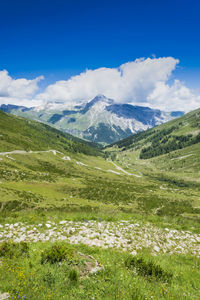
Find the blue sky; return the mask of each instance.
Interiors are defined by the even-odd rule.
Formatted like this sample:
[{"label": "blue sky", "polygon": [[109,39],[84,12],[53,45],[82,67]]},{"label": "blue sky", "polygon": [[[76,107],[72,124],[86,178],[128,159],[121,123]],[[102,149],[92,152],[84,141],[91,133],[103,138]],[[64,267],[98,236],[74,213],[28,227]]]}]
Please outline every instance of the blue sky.
[{"label": "blue sky", "polygon": [[[200,74],[200,20],[199,16],[200,8],[200,1],[169,0],[165,1],[145,0],[136,1],[106,0],[39,0],[8,0],[0,2],[0,35],[1,39],[0,50],[0,63],[1,69],[7,69],[12,76],[24,75],[29,76],[43,74],[52,81],[56,78],[61,79],[70,75],[74,75],[87,68],[110,67],[116,67],[125,62],[141,57],[148,57],[154,54],[158,57],[167,56],[172,56],[180,59],[181,72],[177,72],[179,77],[188,80],[191,86],[193,77]],[[199,83],[195,78],[194,87]]]},{"label": "blue sky", "polygon": [[43,88],[57,80],[65,80],[87,69],[96,69],[102,67],[115,68],[124,63],[143,57],[172,57],[181,61],[173,71],[170,80],[176,78],[186,82],[187,86],[200,92],[200,36],[199,32],[200,26],[200,1],[194,0],[189,1],[169,0],[162,1],[150,0],[131,1],[127,0],[52,0],[8,0],[0,2],[0,70],[6,69],[13,78],[24,77],[30,79],[44,74],[45,78],[38,85]]}]

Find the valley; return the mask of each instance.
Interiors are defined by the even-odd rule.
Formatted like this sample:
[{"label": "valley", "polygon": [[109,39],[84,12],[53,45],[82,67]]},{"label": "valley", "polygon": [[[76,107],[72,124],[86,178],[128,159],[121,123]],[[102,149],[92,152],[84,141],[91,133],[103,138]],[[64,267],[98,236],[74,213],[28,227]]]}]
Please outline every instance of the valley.
[{"label": "valley", "polygon": [[[96,145],[81,140],[43,124],[6,113],[0,112],[0,256],[0,289],[3,299],[90,299],[198,299],[199,293],[200,219],[200,161],[199,140],[194,140],[199,135],[199,109],[182,117],[133,136],[102,149]],[[166,145],[176,136],[189,136],[181,146],[179,139],[175,150],[169,148],[168,152],[150,157],[140,157],[144,148],[153,147],[160,143],[160,148],[166,149]]]}]

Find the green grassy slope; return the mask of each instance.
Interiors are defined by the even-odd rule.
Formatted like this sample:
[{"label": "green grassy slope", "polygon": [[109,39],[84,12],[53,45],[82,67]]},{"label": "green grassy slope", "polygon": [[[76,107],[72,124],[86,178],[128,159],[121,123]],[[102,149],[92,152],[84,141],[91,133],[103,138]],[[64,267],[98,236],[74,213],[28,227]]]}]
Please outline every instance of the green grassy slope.
[{"label": "green grassy slope", "polygon": [[[185,218],[195,218],[199,223],[199,208],[200,204],[199,200],[200,192],[200,144],[199,140],[200,132],[200,108],[180,118],[141,133],[135,135],[119,142],[105,149],[107,155],[111,157],[128,172],[141,174],[144,181],[152,184],[152,188],[149,189],[149,202],[145,195],[141,201],[141,207],[147,211],[159,215],[178,215]],[[189,136],[188,140],[183,138]],[[148,157],[143,155],[148,153]],[[171,144],[176,147],[170,147]]]},{"label": "green grassy slope", "polygon": [[14,116],[0,111],[0,152],[10,151],[15,150],[25,150],[27,151],[55,149],[59,151],[68,151],[76,153],[84,153],[88,155],[99,155],[100,153],[94,144],[86,142],[70,135],[66,133],[61,132],[47,125],[37,122]]},{"label": "green grassy slope", "polygon": [[[68,212],[76,210],[80,211],[100,213],[110,212],[114,216],[113,209],[116,215],[122,213],[133,214],[140,214],[144,217],[152,216],[162,218],[166,217],[173,218],[173,223],[183,224],[188,216],[192,216],[196,223],[195,228],[198,227],[199,199],[200,184],[198,180],[199,176],[199,157],[198,144],[192,145],[192,149],[189,153],[183,149],[180,155],[187,158],[176,159],[176,151],[170,158],[168,154],[159,159],[155,158],[143,160],[139,158],[140,149],[130,149],[126,151],[120,151],[117,147],[110,148],[117,156],[115,163],[98,156],[84,154],[97,154],[98,150],[68,138],[62,133],[43,124],[1,113],[1,133],[0,152],[16,150],[30,150],[34,152],[22,153],[13,153],[6,155],[0,155],[0,175],[1,179],[0,190],[0,198],[1,212],[10,215],[10,210],[17,212],[30,212],[30,209],[39,210],[52,210],[56,209]],[[61,152],[43,152],[54,149]]]},{"label": "green grassy slope", "polygon": [[200,109],[194,111],[189,113],[184,116],[161,125],[152,129],[146,131],[132,136],[126,139],[120,141],[112,145],[124,150],[131,149],[140,150],[140,158],[145,159],[161,155],[167,153],[169,153],[175,150],[181,149],[200,142]]}]

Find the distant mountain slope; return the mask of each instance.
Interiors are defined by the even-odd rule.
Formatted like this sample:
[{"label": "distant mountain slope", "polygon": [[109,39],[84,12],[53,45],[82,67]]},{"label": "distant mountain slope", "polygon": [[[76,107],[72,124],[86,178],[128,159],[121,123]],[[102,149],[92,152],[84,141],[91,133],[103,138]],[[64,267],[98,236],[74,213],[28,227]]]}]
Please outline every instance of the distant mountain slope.
[{"label": "distant mountain slope", "polygon": [[200,108],[179,118],[143,132],[134,135],[113,144],[112,147],[120,149],[124,151],[130,149],[136,150],[140,150],[140,158],[145,159],[161,155],[167,153],[169,153],[175,150],[184,148],[200,142]]},{"label": "distant mountain slope", "polygon": [[111,112],[115,114],[119,117],[129,118],[130,120],[134,115],[135,120],[144,124],[145,125],[150,125],[155,126],[156,124],[156,120],[160,118],[162,118],[162,112],[159,110],[155,110],[151,109],[148,107],[137,106],[133,106],[129,104],[114,104],[107,107],[106,106],[106,110]]},{"label": "distant mountain slope", "polygon": [[53,126],[58,129],[89,141],[100,143],[106,145],[127,137],[134,133],[142,131],[155,126],[184,114],[181,112],[176,112],[168,113],[146,107],[136,106],[128,104],[118,104],[102,95],[98,95],[91,101],[81,105],[71,106],[67,106],[60,103],[49,103],[43,106],[32,108],[27,108],[22,106],[6,105],[2,105],[0,109],[13,114],[40,121]]},{"label": "distant mountain slope", "polygon": [[[90,220],[90,213],[97,220],[98,214],[101,218],[105,213],[111,221],[113,217],[118,211],[121,218],[123,212],[128,212],[131,218],[135,215],[141,214],[141,218],[148,215],[154,220],[157,215],[165,220],[169,217],[166,227],[174,221],[171,217],[177,218],[177,225],[186,223],[188,218],[194,218],[199,231],[199,193],[200,189],[199,176],[199,170],[200,154],[198,150],[198,144],[176,151],[169,155],[165,155],[144,160],[139,158],[139,153],[143,147],[147,147],[146,138],[140,140],[135,148],[131,145],[130,150],[120,151],[124,148],[111,147],[114,153],[113,157],[108,153],[108,157],[116,158],[115,162],[100,156],[92,156],[99,153],[97,149],[91,148],[87,142],[84,143],[68,134],[59,131],[46,125],[9,114],[0,112],[0,220],[6,223],[5,216],[10,219],[11,215],[14,223],[22,221],[27,216],[26,220],[34,220],[37,214],[43,219],[42,223],[57,215],[59,219],[61,213],[65,219],[67,212],[79,212],[82,221],[87,216]],[[199,113],[196,118],[192,118],[193,122],[189,121],[188,117],[184,117],[183,132],[193,129],[197,136],[196,122],[198,123]],[[157,130],[161,127],[167,130],[172,126],[176,126],[175,121],[136,135],[136,136]],[[181,130],[181,117],[178,121]],[[190,227],[194,228],[194,222]]]},{"label": "distant mountain slope", "polygon": [[0,152],[3,152],[17,150],[24,150],[28,151],[33,150],[33,151],[53,149],[63,152],[84,153],[90,155],[96,155],[100,153],[98,149],[91,143],[83,141],[66,133],[60,131],[47,125],[34,121],[19,117],[14,116],[0,111]]}]

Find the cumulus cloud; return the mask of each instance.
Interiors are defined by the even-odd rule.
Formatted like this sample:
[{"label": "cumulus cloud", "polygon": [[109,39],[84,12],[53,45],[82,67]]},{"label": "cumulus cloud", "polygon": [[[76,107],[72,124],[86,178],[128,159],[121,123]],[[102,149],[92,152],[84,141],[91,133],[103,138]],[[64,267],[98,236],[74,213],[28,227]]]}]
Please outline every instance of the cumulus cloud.
[{"label": "cumulus cloud", "polygon": [[188,88],[180,81],[176,79],[172,85],[166,84],[167,83],[161,81],[157,82],[156,86],[154,90],[147,98],[148,104],[150,107],[159,108],[162,110],[168,111],[179,110],[187,112],[189,111],[200,107],[200,95],[196,95],[193,91]]},{"label": "cumulus cloud", "polygon": [[38,90],[38,82],[44,77],[40,76],[32,80],[22,79],[13,79],[9,76],[7,71],[0,71],[0,103],[12,103],[30,106],[38,105],[50,102],[61,102],[67,104],[73,104],[93,99],[97,94],[104,94],[106,97],[114,99],[117,103],[131,103],[137,105],[143,105],[161,109],[166,111],[179,110],[188,111],[200,107],[200,96],[195,94],[192,90],[186,87],[183,83],[176,79],[169,84],[169,80],[173,71],[175,70],[179,60],[172,57],[155,58],[142,58],[123,64],[117,68],[108,68],[104,67],[93,70],[87,70],[67,80],[58,81],[50,85],[41,93],[36,93]]},{"label": "cumulus cloud", "polygon": [[167,83],[161,81],[156,83],[156,86],[152,93],[147,97],[148,105],[155,108],[159,108],[162,110],[168,111],[179,110],[187,112],[200,107],[200,95],[197,95],[184,85],[183,83],[176,79],[172,85],[166,84]]},{"label": "cumulus cloud", "polygon": [[59,101],[68,102],[86,100],[92,99],[94,97],[98,94],[103,94],[107,97],[115,99],[118,102],[138,102],[145,101],[147,97],[154,89],[158,81],[166,81],[169,77],[179,61],[171,57],[165,57],[167,58],[150,59],[152,58],[142,59],[138,59],[132,62],[128,62],[122,65],[118,68],[101,68],[94,70],[87,70],[79,75],[71,77],[68,81],[59,81],[54,84],[48,86],[45,91],[37,96],[37,99],[40,99],[44,101]]},{"label": "cumulus cloud", "polygon": [[[34,98],[33,97],[38,89],[38,82],[43,79],[43,76],[40,76],[32,80],[28,80],[24,78],[17,79],[13,79],[8,73],[6,70],[2,70],[4,71],[0,71],[0,103],[5,103],[18,104],[22,105],[29,104],[30,106],[30,100]],[[35,101],[32,102],[36,103]]]}]

